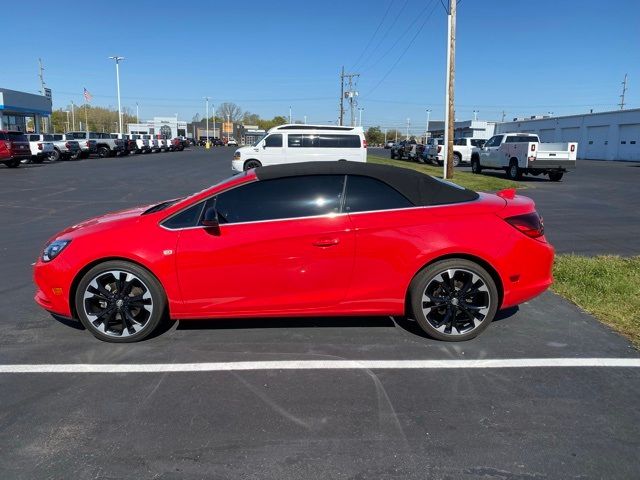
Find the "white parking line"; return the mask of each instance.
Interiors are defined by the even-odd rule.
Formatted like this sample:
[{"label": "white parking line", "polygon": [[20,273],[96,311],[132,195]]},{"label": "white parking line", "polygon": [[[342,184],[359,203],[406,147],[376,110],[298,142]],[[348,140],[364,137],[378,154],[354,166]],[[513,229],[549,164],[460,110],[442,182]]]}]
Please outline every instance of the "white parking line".
[{"label": "white parking line", "polygon": [[252,361],[197,363],[183,363],[117,364],[30,364],[0,365],[0,373],[143,373],[188,372],[236,371],[259,370],[339,370],[350,369],[354,370],[365,369],[490,369],[513,368],[585,368],[640,368],[640,358],[527,358],[521,359],[438,360],[298,360],[276,361]]}]

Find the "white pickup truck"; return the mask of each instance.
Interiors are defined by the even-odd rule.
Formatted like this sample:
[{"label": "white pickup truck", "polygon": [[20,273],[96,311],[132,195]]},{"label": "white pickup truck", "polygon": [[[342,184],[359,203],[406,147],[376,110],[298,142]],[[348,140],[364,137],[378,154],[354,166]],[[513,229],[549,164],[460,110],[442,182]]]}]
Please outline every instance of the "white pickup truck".
[{"label": "white pickup truck", "polygon": [[526,133],[506,133],[495,135],[490,138],[482,148],[478,149],[472,153],[471,164],[473,173],[479,173],[484,169],[496,169],[505,170],[509,179],[518,180],[524,174],[538,175],[543,174],[548,175],[551,181],[560,181],[565,172],[576,167],[577,142],[557,143],[541,143],[537,135]]},{"label": "white pickup truck", "polygon": [[486,141],[485,139],[466,138],[454,138],[453,145],[454,167],[461,163],[470,163],[473,152],[483,147]]},{"label": "white pickup truck", "polygon": [[[36,163],[41,163],[52,155],[54,151],[54,146],[52,142],[44,139],[48,135],[38,134],[27,134],[26,136],[29,141],[31,153],[31,162]],[[49,140],[53,140],[51,136]]]}]

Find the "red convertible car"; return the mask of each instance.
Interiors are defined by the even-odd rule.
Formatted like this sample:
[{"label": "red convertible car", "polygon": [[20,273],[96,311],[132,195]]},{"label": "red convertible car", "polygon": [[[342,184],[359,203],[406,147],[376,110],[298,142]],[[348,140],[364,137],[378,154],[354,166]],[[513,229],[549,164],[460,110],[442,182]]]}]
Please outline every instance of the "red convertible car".
[{"label": "red convertible car", "polygon": [[527,301],[547,289],[552,281],[553,249],[544,237],[543,225],[532,200],[507,190],[496,194],[481,194],[409,169],[342,161],[338,162],[313,162],[265,167],[245,172],[189,197],[104,215],[64,229],[47,243],[34,268],[37,303],[52,313],[78,319],[96,338],[113,342],[133,342],[149,336],[163,319],[186,319],[296,316],[407,315],[415,319],[427,334],[440,340],[457,341],[473,338],[487,328],[498,310]]}]

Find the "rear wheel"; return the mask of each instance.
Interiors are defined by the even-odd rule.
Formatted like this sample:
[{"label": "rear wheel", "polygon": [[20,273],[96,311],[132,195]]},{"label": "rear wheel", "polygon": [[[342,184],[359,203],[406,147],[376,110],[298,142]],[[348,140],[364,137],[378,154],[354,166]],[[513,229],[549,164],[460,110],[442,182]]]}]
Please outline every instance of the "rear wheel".
[{"label": "rear wheel", "polygon": [[557,182],[561,180],[564,172],[554,171],[550,172],[549,173],[549,179],[554,182]]},{"label": "rear wheel", "polygon": [[54,150],[50,155],[50,161],[55,162],[55,161],[59,161],[61,157],[61,154],[59,150],[58,149],[54,149]]},{"label": "rear wheel", "polygon": [[522,176],[522,171],[518,166],[517,160],[513,158],[510,162],[509,166],[507,169],[507,177],[511,180],[520,180]]},{"label": "rear wheel", "polygon": [[434,263],[417,274],[410,287],[410,299],[414,317],[425,333],[434,338],[446,341],[464,341],[475,337],[487,328],[497,312],[499,297],[495,282],[489,273],[477,263],[464,259],[449,259]]},{"label": "rear wheel", "polygon": [[160,323],[165,314],[166,298],[160,283],[148,271],[132,263],[121,261],[108,261],[94,267],[81,278],[75,293],[75,306],[78,317],[84,326],[96,337],[104,341],[118,343],[125,343],[139,341],[150,335]]},{"label": "rear wheel", "polygon": [[11,160],[4,162],[7,167],[12,168],[16,168],[20,166],[21,160],[19,159],[14,159],[12,160]]},{"label": "rear wheel", "polygon": [[395,159],[395,157],[396,157],[394,152],[392,149],[390,152],[390,157],[391,159]]},{"label": "rear wheel", "polygon": [[111,153],[109,148],[105,146],[102,146],[98,148],[98,156],[101,158],[105,158],[109,157]]},{"label": "rear wheel", "polygon": [[253,159],[251,160],[247,160],[244,165],[244,167],[243,167],[245,171],[250,170],[254,168],[257,168],[262,166],[260,162],[257,160]]},{"label": "rear wheel", "polygon": [[456,167],[461,163],[461,155],[458,153],[454,153],[453,156],[453,166]]},{"label": "rear wheel", "polygon": [[480,174],[482,170],[479,160],[477,157],[473,157],[471,161],[471,167],[472,173],[476,174]]}]

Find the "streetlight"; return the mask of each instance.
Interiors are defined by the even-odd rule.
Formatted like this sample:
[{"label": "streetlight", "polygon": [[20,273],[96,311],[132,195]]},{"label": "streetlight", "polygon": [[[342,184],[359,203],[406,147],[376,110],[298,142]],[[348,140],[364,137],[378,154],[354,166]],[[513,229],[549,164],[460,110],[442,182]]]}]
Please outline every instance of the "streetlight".
[{"label": "streetlight", "polygon": [[474,120],[475,121],[477,121],[477,116],[479,112],[478,110],[473,110]]},{"label": "streetlight", "polygon": [[139,115],[139,106],[137,101],[136,103],[136,123],[140,124]]},{"label": "streetlight", "polygon": [[289,106],[289,124],[293,123],[292,122],[292,108],[293,107]]},{"label": "streetlight", "polygon": [[359,124],[361,128],[362,126],[362,113],[364,109],[363,107],[358,107],[359,113]]},{"label": "streetlight", "polygon": [[117,93],[118,109],[119,129],[119,133],[122,133],[123,128],[122,123],[122,118],[121,103],[120,92],[119,69],[119,62],[125,59],[125,57],[115,56],[110,56],[109,58],[115,61],[116,69]]},{"label": "streetlight", "polygon": [[428,139],[429,133],[429,129],[430,117],[431,109],[428,109],[426,110],[427,114],[427,119],[425,133],[425,144],[426,144]]},{"label": "streetlight", "polygon": [[65,110],[64,113],[66,113],[67,119],[66,124],[67,126],[66,131],[69,131],[70,127],[69,116],[70,112],[69,110]]},{"label": "streetlight", "polygon": [[209,117],[209,97],[202,97],[205,99],[206,105],[206,147],[209,148],[209,133],[208,129]]},{"label": "streetlight", "polygon": [[410,122],[410,118],[407,118],[407,125],[406,136],[406,140],[409,140],[409,130]]},{"label": "streetlight", "polygon": [[230,127],[231,132],[227,132],[227,144],[229,141],[230,137],[230,133],[234,132],[233,131],[233,129],[231,125],[229,125],[230,123],[230,113],[227,113],[227,126]]}]

